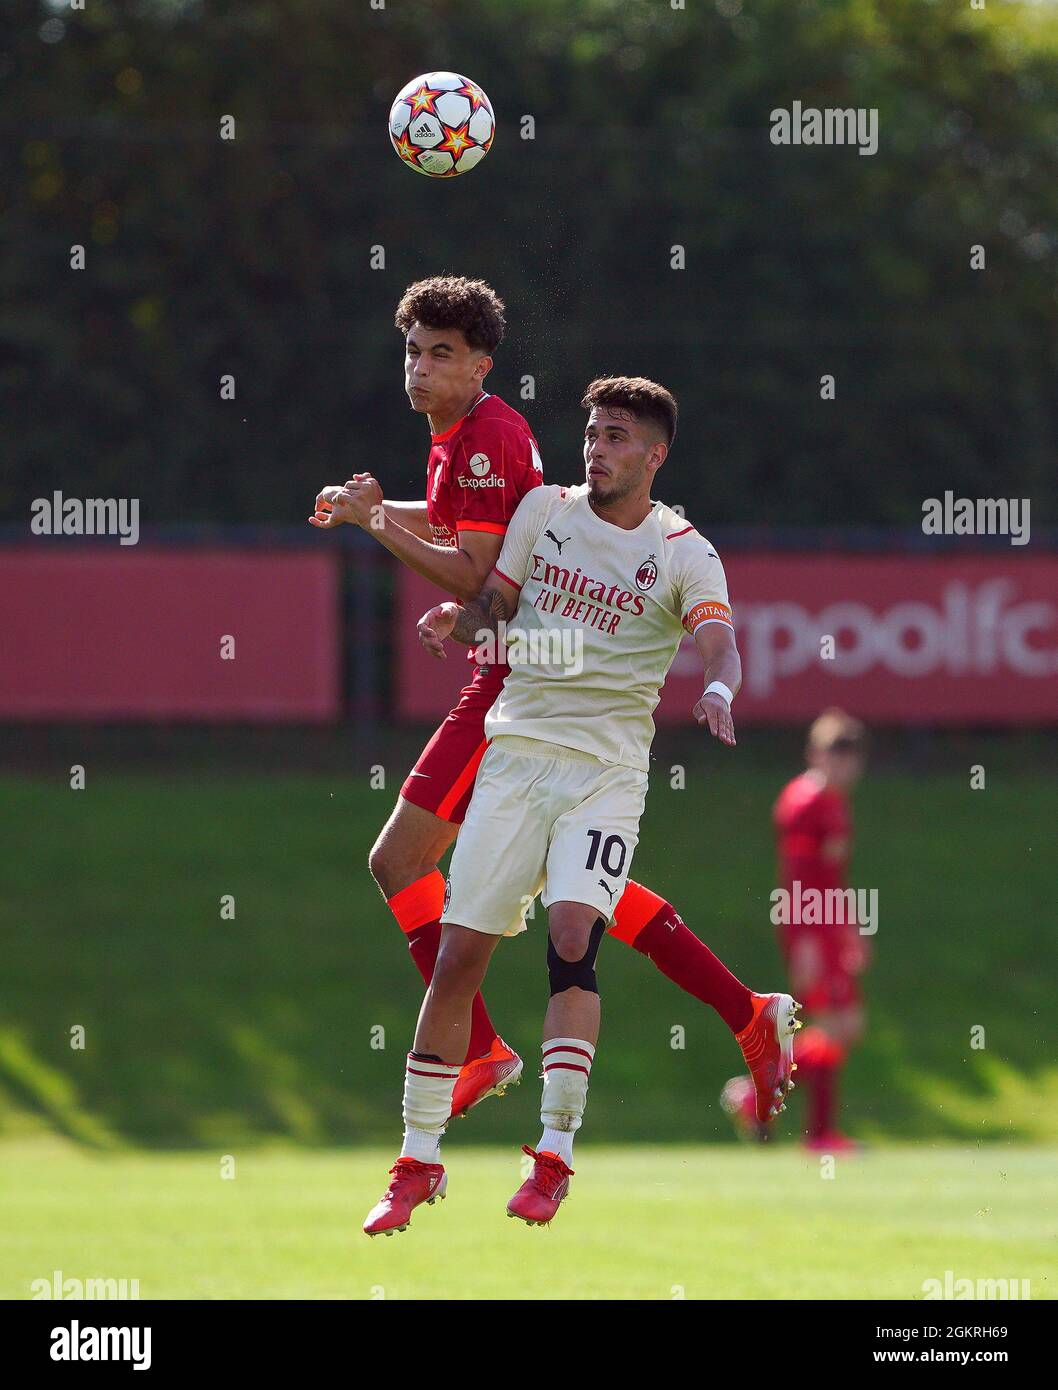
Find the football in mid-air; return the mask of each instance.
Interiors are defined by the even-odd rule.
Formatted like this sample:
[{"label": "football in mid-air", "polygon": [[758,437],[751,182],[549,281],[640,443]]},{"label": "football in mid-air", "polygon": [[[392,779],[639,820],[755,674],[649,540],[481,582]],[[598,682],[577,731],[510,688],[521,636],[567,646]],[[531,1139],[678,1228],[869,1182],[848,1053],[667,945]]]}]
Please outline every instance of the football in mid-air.
[{"label": "football in mid-air", "polygon": [[425,73],[409,82],[398,94],[390,110],[389,131],[394,149],[403,161],[418,172],[433,177],[451,177],[468,172],[482,160],[492,144],[495,124],[492,105],[482,88],[465,77],[446,71]]}]

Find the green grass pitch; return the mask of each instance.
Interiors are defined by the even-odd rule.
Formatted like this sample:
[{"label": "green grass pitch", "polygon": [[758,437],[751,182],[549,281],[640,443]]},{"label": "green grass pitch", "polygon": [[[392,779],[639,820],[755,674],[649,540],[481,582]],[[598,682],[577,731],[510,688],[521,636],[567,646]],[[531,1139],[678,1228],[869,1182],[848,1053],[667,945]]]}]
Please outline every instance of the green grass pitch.
[{"label": "green grass pitch", "polygon": [[[284,1139],[315,1147],[392,1143],[398,1133],[403,1064],[423,990],[402,938],[367,874],[366,856],[416,746],[384,756],[388,787],[371,791],[366,772],[338,771],[309,778],[208,768],[132,773],[100,765],[86,752],[87,788],[71,792],[66,771],[0,782],[6,874],[0,905],[0,1139],[49,1129],[100,1147],[203,1148],[222,1153],[251,1142]],[[870,1027],[844,1082],[846,1122],[854,1134],[875,1141],[1058,1141],[1058,1075],[1050,1026],[1056,959],[1054,931],[1053,781],[1045,773],[1005,767],[1003,744],[975,738],[964,750],[965,769],[927,775],[875,767],[857,793],[853,884],[879,890],[879,925],[866,990]],[[672,754],[657,759],[633,875],[671,899],[694,930],[752,987],[777,989],[784,978],[768,907],[775,869],[769,809],[780,786],[797,768],[796,748],[764,759],[752,731],[737,751],[687,747],[684,787],[671,786]],[[585,1128],[591,1143],[731,1141],[716,1096],[741,1059],[723,1023],[627,947],[606,939],[599,960],[604,1023]],[[543,913],[526,934],[497,950],[485,990],[496,1026],[525,1056],[529,1091],[547,996]],[[467,1143],[508,1145],[537,1137],[498,1106],[468,1126]],[[968,766],[981,759],[988,767],[987,791],[971,791]],[[84,1028],[84,1048],[70,1047],[74,1027]],[[224,897],[234,900],[234,918],[220,915]]]},{"label": "green grass pitch", "polygon": [[[95,763],[89,749],[87,790],[71,792],[65,770],[0,783],[7,874],[0,909],[0,1298],[29,1298],[34,1279],[138,1279],[142,1298],[922,1298],[926,1279],[1030,1279],[1033,1299],[1052,1297],[1058,1085],[1049,1021],[1054,970],[1052,784],[1043,772],[1005,765],[1003,744],[973,739],[963,760],[988,765],[988,791],[971,792],[966,769],[926,775],[876,767],[856,796],[855,884],[880,889],[880,924],[867,988],[870,1028],[844,1079],[844,1123],[872,1146],[825,1178],[820,1159],[797,1148],[800,1092],[766,1149],[736,1147],[716,1096],[739,1056],[723,1025],[634,952],[607,941],[600,962],[605,1017],[571,1199],[549,1231],[508,1220],[503,1207],[520,1180],[519,1144],[537,1139],[536,1050],[546,994],[543,919],[499,950],[486,989],[495,1020],[526,1058],[526,1083],[502,1102],[489,1101],[448,1139],[449,1199],[416,1214],[410,1232],[369,1242],[359,1231],[397,1149],[403,1059],[422,992],[402,940],[367,876],[365,856],[415,748],[390,752],[386,791],[371,791],[365,774],[259,775],[219,767],[131,773]],[[796,747],[770,755],[751,733],[735,757],[705,747],[694,756],[658,756],[635,867],[751,985],[772,989],[782,978],[767,899],[774,880],[769,810],[778,788],[797,769]],[[670,785],[670,763],[685,762],[686,786]],[[220,1178],[222,1156],[235,1157],[235,1179]],[[235,918],[221,917],[222,896],[235,898]]]},{"label": "green grass pitch", "polygon": [[235,1177],[223,1179],[218,1153],[92,1155],[65,1142],[47,1138],[11,1142],[3,1151],[5,1180],[0,1202],[0,1298],[29,1299],[34,1279],[138,1278],[140,1298],[518,1299],[921,1298],[928,1278],[1030,1280],[1032,1300],[1054,1297],[1055,1152],[1026,1146],[897,1146],[835,1160],[834,1177],[826,1179],[820,1157],[792,1148],[579,1146],[572,1194],[549,1229],[529,1228],[505,1216],[505,1203],[520,1181],[518,1150],[448,1145],[449,1197],[417,1212],[407,1233],[367,1240],[358,1227],[384,1185],[392,1151],[253,1149],[235,1153]]}]

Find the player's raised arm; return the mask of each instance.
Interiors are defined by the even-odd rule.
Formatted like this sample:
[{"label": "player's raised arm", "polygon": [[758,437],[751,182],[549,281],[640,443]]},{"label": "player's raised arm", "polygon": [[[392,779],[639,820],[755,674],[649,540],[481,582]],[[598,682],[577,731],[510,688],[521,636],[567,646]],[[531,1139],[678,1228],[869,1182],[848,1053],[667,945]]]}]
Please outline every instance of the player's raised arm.
[{"label": "player's raised arm", "polygon": [[425,613],[417,625],[419,639],[423,646],[435,656],[444,658],[443,642],[449,637],[466,645],[474,645],[489,633],[495,634],[500,621],[509,619],[517,609],[521,587],[529,568],[533,547],[546,521],[547,511],[558,489],[541,485],[527,493],[519,502],[500,546],[496,537],[498,557],[478,596],[467,600],[463,606],[452,603],[441,604]]},{"label": "player's raised arm", "polygon": [[[342,485],[327,485],[317,494],[313,516],[308,519],[311,524],[321,529],[330,529],[344,523],[357,524],[352,514],[342,503],[335,507],[335,502],[342,494],[359,492],[371,475],[359,474]],[[428,507],[426,499],[411,501],[393,501],[385,498],[382,503],[385,520],[395,522],[427,542],[432,539],[428,515]]]},{"label": "player's raised arm", "polygon": [[731,702],[741,686],[741,664],[733,629],[725,623],[711,622],[698,627],[694,634],[694,639],[703,662],[705,691],[692,711],[699,725],[708,725],[710,732],[724,744],[734,746],[736,742],[731,711]]},{"label": "player's raised arm", "polygon": [[445,603],[428,610],[418,622],[417,631],[421,644],[433,655],[442,659],[446,657],[443,645],[447,637],[464,645],[474,645],[497,633],[501,621],[507,621],[517,609],[519,589],[494,569],[478,597],[463,604]]},{"label": "player's raised arm", "polygon": [[710,542],[689,528],[674,538],[676,545],[677,584],[681,597],[684,627],[693,637],[703,663],[704,693],[692,711],[699,726],[707,725],[711,734],[728,746],[736,745],[730,705],[741,684],[741,663],[736,644],[724,567]]},{"label": "player's raised arm", "polygon": [[[475,598],[500,553],[502,536],[484,531],[460,531],[457,546],[439,546],[410,529],[401,516],[400,505],[387,502],[377,481],[369,474],[362,474],[332,496],[323,500],[332,507],[327,520],[310,519],[315,525],[335,525],[344,522],[358,525],[400,560],[425,578],[461,599]],[[427,538],[430,529],[424,526]]]},{"label": "player's raised arm", "polygon": [[428,517],[427,503],[425,499],[413,501],[392,501],[384,498],[382,505],[386,521],[396,523],[424,541],[433,541]]}]

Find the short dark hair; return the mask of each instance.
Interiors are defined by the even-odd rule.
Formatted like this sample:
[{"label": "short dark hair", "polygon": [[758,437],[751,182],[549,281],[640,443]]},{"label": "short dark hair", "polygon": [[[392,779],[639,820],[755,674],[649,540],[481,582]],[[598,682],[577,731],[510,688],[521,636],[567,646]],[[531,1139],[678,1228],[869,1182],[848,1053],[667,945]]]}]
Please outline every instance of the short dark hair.
[{"label": "short dark hair", "polygon": [[469,346],[492,354],[503,339],[506,327],[504,303],[486,282],[445,274],[414,283],[407,288],[396,310],[395,325],[406,335],[417,322],[430,329],[456,328],[462,332]]},{"label": "short dark hair", "polygon": [[647,378],[618,376],[594,379],[586,389],[581,405],[584,409],[622,407],[630,411],[639,420],[652,420],[663,430],[668,446],[672,445],[676,432],[678,409],[676,399],[666,388]]}]

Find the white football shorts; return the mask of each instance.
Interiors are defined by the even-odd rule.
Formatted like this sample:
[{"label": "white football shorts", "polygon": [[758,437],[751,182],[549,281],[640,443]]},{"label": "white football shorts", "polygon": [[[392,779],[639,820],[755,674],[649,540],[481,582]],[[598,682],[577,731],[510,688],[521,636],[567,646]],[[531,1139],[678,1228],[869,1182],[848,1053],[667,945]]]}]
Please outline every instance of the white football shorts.
[{"label": "white football shorts", "polygon": [[468,811],[459,833],[450,866],[442,923],[459,925],[488,934],[512,936],[526,930],[526,915],[539,892],[545,909],[558,900],[590,904],[607,923],[624,890],[634,854],[648,783],[647,773],[633,768],[605,763],[591,754],[520,736],[498,735],[492,740],[479,766]]}]

